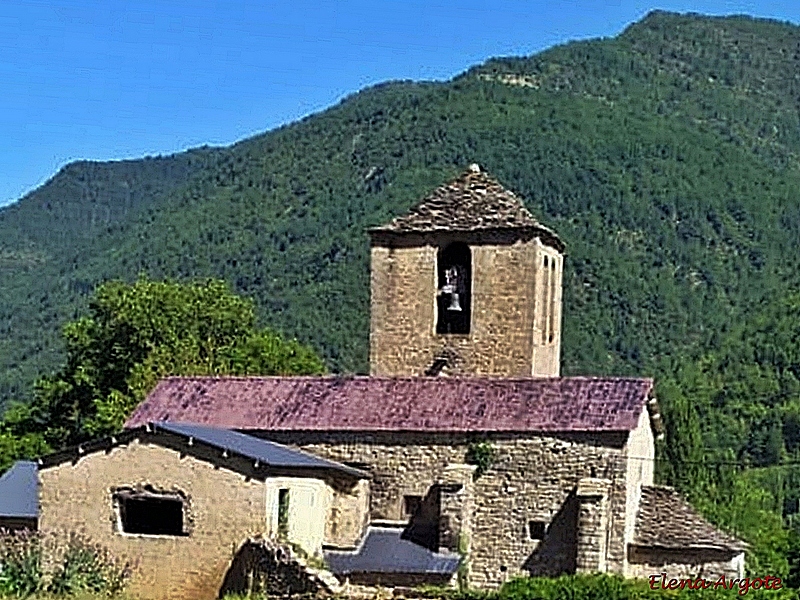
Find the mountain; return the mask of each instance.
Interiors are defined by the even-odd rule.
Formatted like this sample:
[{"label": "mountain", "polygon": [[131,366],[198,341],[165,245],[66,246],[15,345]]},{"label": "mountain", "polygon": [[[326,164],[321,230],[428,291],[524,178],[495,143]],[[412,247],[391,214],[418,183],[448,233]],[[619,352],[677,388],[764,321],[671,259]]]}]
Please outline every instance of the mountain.
[{"label": "mountain", "polygon": [[717,18],[654,12],[614,38],[570,43],[530,57],[492,59],[444,83],[392,82],[369,88],[316,115],[225,148],[203,148],[178,155],[112,163],[69,164],[43,186],[0,212],[0,388],[4,400],[29,398],[35,377],[55,369],[63,358],[58,326],[84,311],[93,287],[109,278],[133,279],[142,271],[155,278],[221,277],[257,302],[261,322],[315,346],[335,371],[362,372],[367,369],[369,279],[366,228],[401,214],[425,194],[475,161],[520,195],[537,218],[560,234],[566,245],[563,369],[564,374],[645,374],[672,381],[695,402],[710,446],[729,448],[756,464],[772,464],[800,446],[800,406],[795,393],[800,375],[800,335],[771,335],[777,324],[796,328],[800,221],[800,27],[745,17]]}]

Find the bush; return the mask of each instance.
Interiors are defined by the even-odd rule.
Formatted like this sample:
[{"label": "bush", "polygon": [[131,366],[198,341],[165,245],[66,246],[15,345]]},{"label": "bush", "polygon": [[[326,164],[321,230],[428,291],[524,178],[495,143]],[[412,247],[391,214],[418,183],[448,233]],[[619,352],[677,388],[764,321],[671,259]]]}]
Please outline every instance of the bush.
[{"label": "bush", "polygon": [[[117,595],[122,591],[130,573],[129,565],[121,565],[104,549],[76,535],[70,535],[65,548],[48,547],[44,553],[42,537],[38,534],[30,532],[0,532],[0,597],[8,596],[23,598],[43,593],[56,596],[67,596],[86,593],[102,595],[108,597]],[[56,557],[54,568],[51,573],[45,574],[42,564],[42,558],[45,553]]]},{"label": "bush", "polygon": [[502,600],[626,600],[642,599],[650,596],[654,598],[659,594],[650,590],[646,581],[628,580],[618,576],[599,575],[569,576],[563,576],[555,578],[549,578],[539,577],[514,579],[502,586],[499,594]]},{"label": "bush", "polygon": [[494,462],[495,458],[495,450],[492,444],[487,441],[471,443],[466,451],[465,460],[467,464],[475,465],[477,467],[474,474],[474,478],[477,479],[488,471]]},{"label": "bush", "polygon": [[98,593],[110,596],[117,595],[122,591],[130,573],[128,565],[121,565],[111,556],[107,550],[73,534],[70,538],[62,559],[52,576],[48,588],[51,593],[62,596],[83,592]]},{"label": "bush", "polygon": [[[746,594],[741,594],[738,586],[731,589],[712,588],[700,590],[689,589],[669,591],[650,588],[648,581],[643,579],[626,579],[617,575],[595,574],[591,575],[566,575],[555,578],[534,577],[514,579],[503,585],[498,594],[498,600],[690,600],[731,600],[743,598],[779,600],[798,600],[797,590],[784,587],[779,590],[747,590]],[[718,578],[707,577],[710,582]]]},{"label": "bush", "polygon": [[8,596],[25,597],[41,591],[43,584],[43,576],[41,568],[41,547],[39,535],[25,531],[20,532],[0,532],[0,596]]}]

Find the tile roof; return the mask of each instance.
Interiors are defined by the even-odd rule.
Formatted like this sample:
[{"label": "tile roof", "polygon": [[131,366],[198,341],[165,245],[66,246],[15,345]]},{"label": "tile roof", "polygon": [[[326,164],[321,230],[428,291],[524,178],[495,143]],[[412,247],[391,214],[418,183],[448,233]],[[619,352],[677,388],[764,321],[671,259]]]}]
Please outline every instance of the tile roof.
[{"label": "tile roof", "polygon": [[358,549],[354,552],[328,551],[323,554],[332,572],[337,575],[345,575],[353,573],[392,573],[415,574],[442,574],[451,575],[457,570],[460,562],[460,556],[436,553],[415,543],[401,538],[403,528],[396,528],[369,526],[367,532]]},{"label": "tile roof", "polygon": [[664,486],[643,486],[640,504],[636,519],[634,539],[633,543],[638,546],[674,549],[711,548],[740,552],[745,550],[746,544],[742,541],[719,530],[701,516],[672,488]]},{"label": "tile roof", "polygon": [[175,377],[162,380],[127,421],[126,427],[136,427],[151,421],[179,421],[239,430],[332,431],[517,432],[629,431],[635,428],[652,386],[651,379],[584,377],[559,378],[439,377],[323,377]]},{"label": "tile roof", "polygon": [[539,223],[525,207],[520,199],[490,176],[477,165],[473,165],[452,182],[439,187],[407,213],[384,225],[371,229],[372,232],[388,232],[401,233],[418,232],[520,229],[538,230],[561,243],[556,234]]},{"label": "tile roof", "polygon": [[23,518],[36,518],[38,514],[38,474],[36,462],[28,461],[18,461],[0,477],[0,517]]},{"label": "tile roof", "polygon": [[216,448],[258,461],[267,466],[278,468],[305,468],[341,471],[356,477],[366,478],[369,474],[350,467],[272,442],[230,430],[185,423],[162,422],[150,424],[151,429],[156,433],[163,431],[201,442]]}]

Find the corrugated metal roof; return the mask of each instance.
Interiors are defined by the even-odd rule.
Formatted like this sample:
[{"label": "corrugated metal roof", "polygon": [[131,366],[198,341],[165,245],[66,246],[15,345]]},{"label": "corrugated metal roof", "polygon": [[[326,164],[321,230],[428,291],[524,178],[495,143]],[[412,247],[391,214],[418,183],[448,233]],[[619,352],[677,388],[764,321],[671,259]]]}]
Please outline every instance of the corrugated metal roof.
[{"label": "corrugated metal roof", "polygon": [[359,548],[353,552],[329,551],[323,553],[331,571],[337,575],[345,575],[353,573],[392,573],[415,574],[441,574],[452,575],[458,568],[461,558],[456,555],[448,555],[436,553],[415,543],[401,538],[402,529],[384,527],[370,526]]},{"label": "corrugated metal roof", "polygon": [[26,461],[17,461],[11,468],[0,477],[0,517],[23,518],[38,518],[38,470],[36,462]]},{"label": "corrugated metal roof", "polygon": [[273,468],[298,468],[323,469],[341,471],[360,478],[367,478],[368,474],[353,468],[272,442],[230,430],[184,423],[166,422],[150,423],[151,429],[156,433],[163,431],[198,441],[222,450],[226,450],[260,462]]},{"label": "corrugated metal roof", "polygon": [[536,432],[629,431],[635,428],[652,386],[651,379],[610,377],[530,378],[467,377],[328,377],[177,377],[162,380],[128,420],[125,427],[136,427],[152,421],[176,421],[238,430],[313,431]]},{"label": "corrugated metal roof", "polygon": [[634,544],[639,546],[676,549],[711,548],[740,552],[745,550],[746,545],[743,541],[721,531],[706,520],[681,497],[673,488],[665,486],[643,486],[635,527]]}]

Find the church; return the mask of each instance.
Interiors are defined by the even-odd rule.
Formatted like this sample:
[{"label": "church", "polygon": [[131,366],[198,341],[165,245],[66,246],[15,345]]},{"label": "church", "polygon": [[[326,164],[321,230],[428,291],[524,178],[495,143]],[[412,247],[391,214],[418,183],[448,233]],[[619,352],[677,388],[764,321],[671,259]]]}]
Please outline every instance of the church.
[{"label": "church", "polygon": [[515,576],[605,572],[640,578],[665,571],[669,577],[743,576],[745,543],[705,522],[672,488],[654,485],[654,439],[663,434],[652,379],[623,377],[560,377],[564,244],[555,232],[538,222],[517,197],[475,164],[461,176],[437,189],[407,213],[369,231],[371,250],[370,376],[178,377],[163,379],[129,419],[122,434],[16,466],[0,479],[0,524],[27,517],[41,532],[63,533],[75,526],[119,555],[132,554],[140,559],[132,590],[153,598],[153,586],[165,586],[173,597],[213,597],[230,567],[231,555],[248,537],[259,535],[286,540],[321,559],[340,582],[369,585],[461,584],[492,589]]}]

